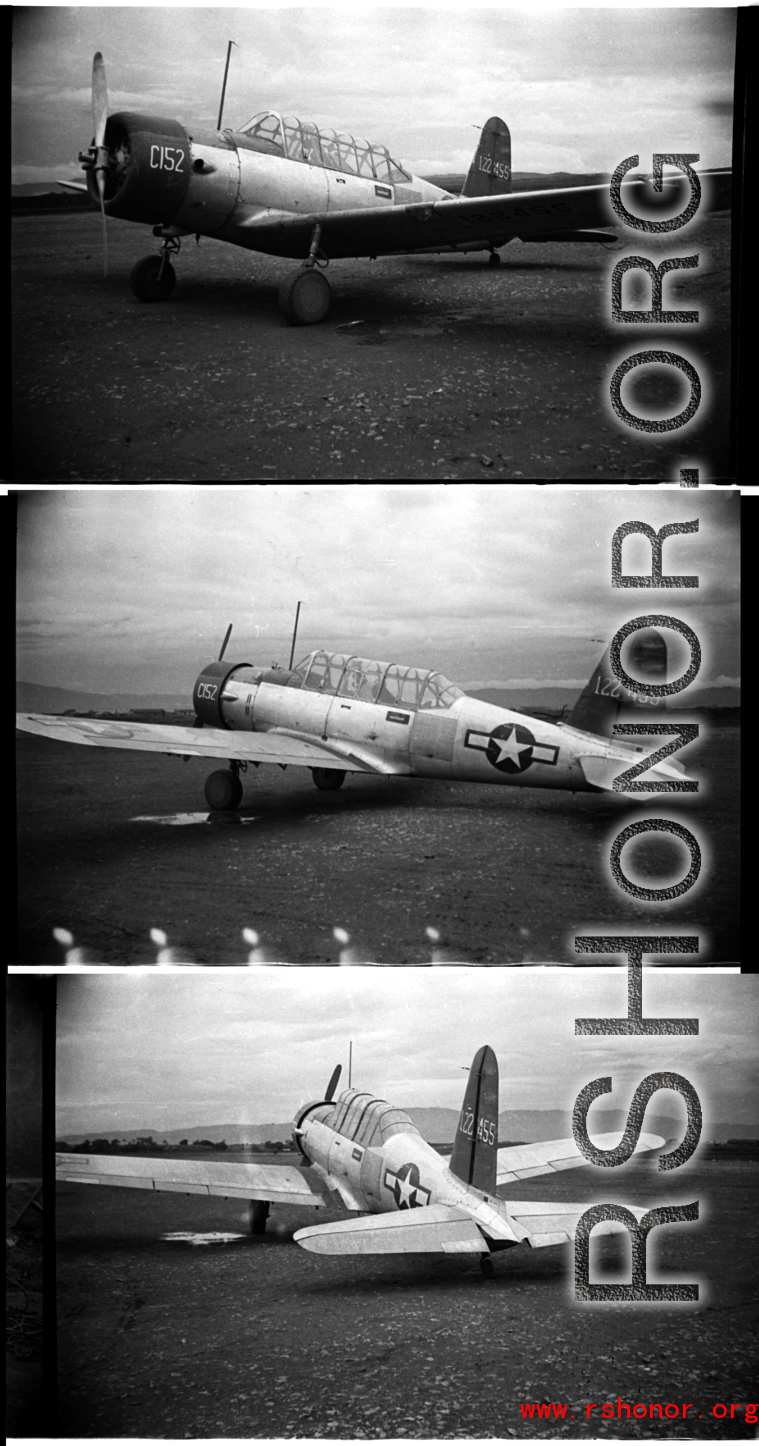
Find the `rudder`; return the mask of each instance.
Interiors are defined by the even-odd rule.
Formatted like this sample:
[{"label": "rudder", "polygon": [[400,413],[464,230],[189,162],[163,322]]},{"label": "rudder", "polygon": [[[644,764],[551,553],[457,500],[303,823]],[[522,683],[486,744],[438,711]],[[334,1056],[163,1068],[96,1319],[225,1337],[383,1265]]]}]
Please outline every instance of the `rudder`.
[{"label": "rudder", "polygon": [[497,1170],[499,1088],[498,1066],[495,1054],[490,1046],[483,1046],[478,1050],[471,1067],[449,1166],[451,1173],[464,1183],[490,1194],[495,1193]]},{"label": "rudder", "polygon": [[512,188],[511,153],[511,139],[508,127],[501,118],[494,116],[485,123],[461,193],[462,197],[471,197],[510,193]]}]

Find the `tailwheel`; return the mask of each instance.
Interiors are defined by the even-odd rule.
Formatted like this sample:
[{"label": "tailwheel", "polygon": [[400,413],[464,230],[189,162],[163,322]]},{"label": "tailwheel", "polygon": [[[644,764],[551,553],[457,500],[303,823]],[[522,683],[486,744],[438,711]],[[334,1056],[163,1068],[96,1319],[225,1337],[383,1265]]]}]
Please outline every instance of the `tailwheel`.
[{"label": "tailwheel", "polygon": [[311,769],[314,784],[321,790],[328,791],[335,791],[343,785],[346,775],[345,771],[316,767]]},{"label": "tailwheel", "polygon": [[480,1259],[480,1270],[484,1278],[492,1280],[495,1276],[495,1267],[491,1255],[482,1255]]},{"label": "tailwheel", "polygon": [[299,272],[284,283],[279,292],[279,307],[286,320],[293,325],[311,325],[322,321],[327,316],[331,301],[331,289],[327,280],[321,271],[312,266]]},{"label": "tailwheel", "polygon": [[260,1235],[266,1232],[266,1223],[269,1213],[270,1201],[249,1201],[247,1214],[248,1218],[248,1227],[250,1235]]},{"label": "tailwheel", "polygon": [[137,299],[144,302],[154,302],[167,300],[173,292],[176,280],[176,274],[168,258],[162,255],[153,255],[144,258],[136,263],[130,275],[130,286]]},{"label": "tailwheel", "polygon": [[237,772],[231,769],[216,771],[209,776],[204,787],[206,801],[212,810],[233,810],[237,808],[242,798],[243,790],[241,782]]}]

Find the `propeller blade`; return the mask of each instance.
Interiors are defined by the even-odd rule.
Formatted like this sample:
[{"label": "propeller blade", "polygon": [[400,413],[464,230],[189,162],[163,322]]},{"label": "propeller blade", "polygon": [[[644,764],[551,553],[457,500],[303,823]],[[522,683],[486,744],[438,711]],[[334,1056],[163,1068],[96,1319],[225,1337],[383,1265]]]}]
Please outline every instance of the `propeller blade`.
[{"label": "propeller blade", "polygon": [[327,1102],[331,1101],[334,1095],[342,1070],[342,1066],[338,1064],[332,1074],[324,1097]]},{"label": "propeller blade", "polygon": [[220,661],[222,660],[232,631],[233,624],[230,623],[227,630],[218,659]]},{"label": "propeller blade", "polygon": [[107,278],[107,240],[105,202],[105,178],[109,163],[109,154],[104,142],[108,111],[108,101],[105,71],[102,53],[97,51],[93,59],[92,84],[92,106],[97,156],[95,171],[101,207],[103,246],[103,274]]},{"label": "propeller blade", "polygon": [[98,148],[103,147],[108,110],[108,101],[105,71],[102,53],[96,52],[93,59],[92,86],[92,96],[93,122],[95,134],[95,144]]}]

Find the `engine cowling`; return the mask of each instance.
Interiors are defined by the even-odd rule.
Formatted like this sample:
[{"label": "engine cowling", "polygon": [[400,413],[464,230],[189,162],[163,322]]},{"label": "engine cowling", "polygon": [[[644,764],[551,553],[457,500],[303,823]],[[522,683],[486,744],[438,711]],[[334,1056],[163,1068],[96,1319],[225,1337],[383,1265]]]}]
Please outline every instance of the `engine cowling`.
[{"label": "engine cowling", "polygon": [[196,681],[193,692],[193,705],[198,720],[205,725],[217,728],[225,728],[229,726],[224,717],[222,705],[222,697],[224,686],[234,672],[243,667],[250,668],[251,664],[243,662],[231,663],[217,660],[210,663],[204,668]]},{"label": "engine cowling", "polygon": [[[193,163],[190,137],[182,125],[173,119],[120,111],[108,117],[104,141],[109,154],[109,165],[105,175],[105,210],[108,215],[137,222],[167,224],[184,202],[191,179]],[[99,209],[100,203],[95,170],[91,165],[87,171],[88,194]]]}]

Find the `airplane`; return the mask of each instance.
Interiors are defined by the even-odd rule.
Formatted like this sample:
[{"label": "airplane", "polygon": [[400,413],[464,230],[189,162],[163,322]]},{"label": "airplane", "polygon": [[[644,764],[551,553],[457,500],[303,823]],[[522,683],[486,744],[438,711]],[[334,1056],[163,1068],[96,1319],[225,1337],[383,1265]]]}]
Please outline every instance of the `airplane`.
[{"label": "airplane", "polygon": [[[16,728],[42,736],[81,745],[229,759],[229,767],[211,772],[203,789],[210,810],[236,810],[244,796],[240,774],[263,763],[309,767],[315,786],[324,792],[340,789],[348,773],[549,788],[579,792],[614,791],[614,779],[647,752],[642,746],[607,736],[623,703],[646,697],[623,688],[609,670],[608,648],[566,720],[557,724],[472,698],[440,672],[321,650],[310,651],[294,668],[264,667],[222,661],[232,629],[230,624],[218,659],[206,665],[194,683],[195,727],[17,712]],[[630,664],[661,670],[667,647],[661,635],[649,630],[633,641]],[[668,757],[649,767],[646,782],[693,785],[679,760]]]},{"label": "airplane", "polygon": [[[175,120],[126,110],[109,115],[104,61],[100,51],[93,58],[92,97],[95,136],[89,150],[78,155],[87,181],[62,183],[74,189],[85,189],[103,217],[104,265],[106,261],[106,216],[152,225],[161,252],[138,260],[129,278],[132,291],[141,302],[165,301],[173,292],[176,276],[169,257],[179,252],[182,238],[208,236],[254,251],[302,260],[303,266],[283,283],[279,293],[279,308],[290,325],[310,325],[322,321],[330,311],[331,289],[323,272],[329,262],[338,258],[486,251],[491,265],[499,264],[498,249],[512,240],[610,243],[616,234],[594,229],[614,223],[606,184],[512,194],[511,139],[507,124],[497,115],[485,122],[460,197],[413,174],[383,146],[266,109],[235,129],[215,129],[185,126]],[[715,171],[700,175],[708,184],[703,200],[711,210],[729,206],[730,173]],[[645,182],[631,179],[622,189],[626,204],[650,198]],[[668,191],[679,179],[668,177],[664,184]]]},{"label": "airplane", "polygon": [[[291,1130],[300,1161],[297,1166],[62,1153],[56,1156],[56,1179],[67,1182],[247,1199],[249,1231],[255,1235],[264,1233],[271,1203],[320,1209],[332,1204],[331,1191],[356,1217],[298,1229],[292,1238],[304,1249],[320,1254],[361,1255],[424,1253],[480,1255],[482,1274],[493,1276],[492,1254],[524,1244],[537,1249],[571,1241],[577,1221],[589,1205],[503,1199],[496,1193],[499,1186],[587,1164],[573,1138],[498,1148],[499,1086],[498,1065],[494,1050],[485,1044],[474,1055],[449,1162],[427,1143],[406,1112],[371,1094],[350,1088],[334,1098],[342,1067],[335,1068],[323,1098],[299,1107]],[[658,1135],[641,1131],[634,1152],[636,1156],[659,1150],[666,1142]],[[619,1132],[598,1135],[593,1142],[602,1150],[616,1147]],[[618,1221],[604,1221],[594,1228],[598,1235],[625,1229]],[[626,1206],[639,1221],[645,1209]]]}]

